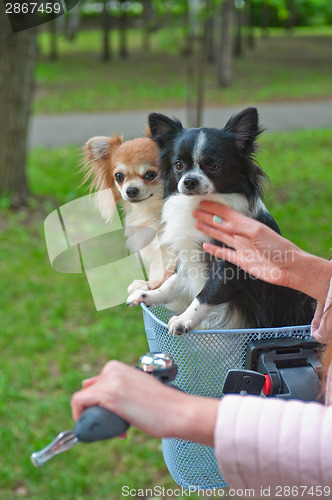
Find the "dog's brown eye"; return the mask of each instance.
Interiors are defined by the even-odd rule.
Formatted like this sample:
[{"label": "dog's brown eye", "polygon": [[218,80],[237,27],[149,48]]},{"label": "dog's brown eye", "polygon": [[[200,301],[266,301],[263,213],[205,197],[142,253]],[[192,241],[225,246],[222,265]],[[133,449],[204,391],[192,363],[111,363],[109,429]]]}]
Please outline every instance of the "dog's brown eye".
[{"label": "dog's brown eye", "polygon": [[217,172],[220,168],[220,166],[218,164],[214,163],[213,163],[209,166],[209,170],[212,172]]},{"label": "dog's brown eye", "polygon": [[157,172],[153,171],[149,171],[144,175],[144,179],[148,181],[148,182],[152,182],[157,176]]},{"label": "dog's brown eye", "polygon": [[179,172],[181,172],[183,169],[183,165],[181,161],[177,161],[176,163],[175,161],[174,168]]},{"label": "dog's brown eye", "polygon": [[115,179],[118,184],[121,184],[124,180],[125,177],[123,173],[116,173],[115,175]]}]

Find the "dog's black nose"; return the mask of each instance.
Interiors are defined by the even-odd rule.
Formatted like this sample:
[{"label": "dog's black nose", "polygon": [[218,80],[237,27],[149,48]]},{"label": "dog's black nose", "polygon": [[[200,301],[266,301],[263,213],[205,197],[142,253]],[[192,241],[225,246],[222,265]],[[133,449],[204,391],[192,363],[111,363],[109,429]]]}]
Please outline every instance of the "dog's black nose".
[{"label": "dog's black nose", "polygon": [[189,190],[192,190],[197,186],[199,182],[197,178],[193,177],[186,177],[183,182],[185,187]]},{"label": "dog's black nose", "polygon": [[127,187],[126,193],[129,198],[134,198],[138,195],[139,191],[140,190],[136,187],[129,187],[128,189]]}]

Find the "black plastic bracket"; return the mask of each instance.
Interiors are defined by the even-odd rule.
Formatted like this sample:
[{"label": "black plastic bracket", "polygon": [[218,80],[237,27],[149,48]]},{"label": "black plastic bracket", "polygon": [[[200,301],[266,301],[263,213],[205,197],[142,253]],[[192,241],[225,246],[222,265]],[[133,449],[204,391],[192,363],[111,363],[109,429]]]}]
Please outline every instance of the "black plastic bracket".
[{"label": "black plastic bracket", "polygon": [[229,370],[224,384],[223,390],[223,394],[238,393],[244,395],[249,394],[256,395],[260,395],[266,380],[264,375],[255,371],[249,370]]},{"label": "black plastic bracket", "polygon": [[268,375],[271,381],[271,388],[270,395],[277,398],[290,399],[297,399],[305,401],[316,401],[323,402],[322,387],[320,379],[322,366],[320,360],[322,345],[312,339],[267,339],[250,342],[247,347],[246,360],[246,368],[264,374]]}]

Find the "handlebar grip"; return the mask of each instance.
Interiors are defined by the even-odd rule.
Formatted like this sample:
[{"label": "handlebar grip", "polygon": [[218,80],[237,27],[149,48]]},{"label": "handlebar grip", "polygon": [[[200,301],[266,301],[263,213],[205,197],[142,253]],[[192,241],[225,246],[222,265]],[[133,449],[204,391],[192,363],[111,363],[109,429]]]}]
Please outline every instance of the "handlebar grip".
[{"label": "handlebar grip", "polygon": [[[101,406],[96,405],[88,408],[83,412],[74,429],[74,433],[80,442],[92,442],[100,440],[106,440],[123,434],[130,426],[130,424],[109,410]],[[171,382],[175,377],[177,373],[177,365],[173,361],[170,355],[162,353],[148,353],[140,359],[140,363],[137,368],[147,372],[162,382],[168,385],[176,388]],[[147,366],[154,369],[146,370]],[[161,368],[161,361],[165,362]]]},{"label": "handlebar grip", "polygon": [[76,424],[74,429],[74,433],[80,442],[94,442],[94,441],[110,439],[124,433],[130,426],[130,424],[109,410],[103,407],[95,405],[90,407],[85,410]]}]

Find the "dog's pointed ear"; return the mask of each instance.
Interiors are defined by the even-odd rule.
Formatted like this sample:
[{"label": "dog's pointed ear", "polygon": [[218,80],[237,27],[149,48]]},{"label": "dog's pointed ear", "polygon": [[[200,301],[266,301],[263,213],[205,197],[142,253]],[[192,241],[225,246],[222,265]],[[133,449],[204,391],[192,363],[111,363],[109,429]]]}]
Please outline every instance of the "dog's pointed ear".
[{"label": "dog's pointed ear", "polygon": [[235,137],[236,144],[239,149],[246,153],[252,153],[254,149],[253,144],[257,137],[262,131],[259,125],[258,113],[256,108],[252,107],[248,107],[239,113],[231,117],[225,126],[225,130],[231,132]]},{"label": "dog's pointed ear", "polygon": [[123,143],[123,139],[120,136],[116,135],[112,137],[98,136],[90,138],[85,145],[83,149],[88,160],[93,162],[102,163],[108,160],[113,152],[118,147]]},{"label": "dog's pointed ear", "polygon": [[115,135],[112,137],[99,136],[93,137],[87,141],[83,148],[84,157],[82,163],[82,170],[84,173],[83,185],[86,182],[90,182],[90,192],[94,191],[98,192],[107,189],[111,189],[116,203],[118,202],[120,198],[119,191],[116,189],[113,174],[113,170],[111,161],[111,157],[115,151],[123,143],[123,139],[119,135]]},{"label": "dog's pointed ear", "polygon": [[163,146],[166,142],[174,138],[177,133],[183,130],[183,127],[180,121],[176,119],[173,120],[165,115],[157,113],[151,113],[148,118],[149,126],[151,133],[151,137],[159,146]]}]

